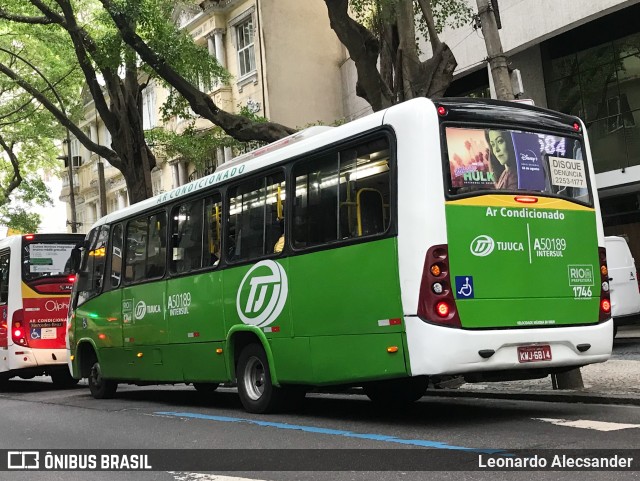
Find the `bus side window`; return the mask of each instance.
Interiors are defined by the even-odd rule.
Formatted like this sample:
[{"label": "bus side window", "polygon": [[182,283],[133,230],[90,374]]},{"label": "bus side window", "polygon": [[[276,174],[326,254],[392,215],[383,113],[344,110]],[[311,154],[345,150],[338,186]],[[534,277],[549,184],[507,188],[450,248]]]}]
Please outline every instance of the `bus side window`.
[{"label": "bus side window", "polygon": [[123,263],[122,255],[123,253],[123,228],[122,224],[116,224],[113,229],[110,246],[111,253],[110,276],[109,274],[110,281],[108,287],[115,288],[120,286]]},{"label": "bus side window", "polygon": [[390,186],[389,163],[390,152],[388,140],[383,137],[344,149],[339,152],[332,152],[310,160],[304,160],[294,165],[295,193],[293,234],[295,247],[302,248],[325,244],[333,241],[350,239],[362,236],[382,234],[387,231],[390,221]]},{"label": "bus side window", "polygon": [[228,234],[227,243],[229,260],[236,261],[255,258],[274,253],[277,244],[284,231],[284,214],[282,193],[285,188],[284,176],[281,172],[266,177],[250,180],[229,190],[229,201]]},{"label": "bus side window", "polygon": [[202,264],[202,254],[203,199],[180,205],[174,209],[172,214],[171,241],[171,255],[170,268],[172,272],[181,273],[201,268]]},{"label": "bus side window", "polygon": [[340,152],[340,233],[339,238],[343,239],[384,233],[387,229],[389,222],[390,179],[389,170],[389,144],[386,138],[381,138],[344,150]]},{"label": "bus side window", "polygon": [[149,217],[149,240],[147,252],[148,256],[146,262],[145,278],[156,278],[161,277],[165,274],[166,256],[166,212],[162,212]]},{"label": "bus side window", "polygon": [[9,277],[10,255],[9,251],[4,253],[0,254],[0,305],[6,305],[8,301]]},{"label": "bus side window", "polygon": [[78,306],[101,292],[104,280],[106,257],[106,249],[109,232],[109,226],[102,226],[97,228],[89,236],[89,248],[85,251],[84,256],[79,274],[79,281],[77,301]]},{"label": "bus side window", "polygon": [[213,196],[205,199],[205,228],[204,232],[205,240],[203,247],[203,266],[213,266],[217,265],[220,259],[221,239],[221,219],[222,205],[219,193]]},{"label": "bus side window", "polygon": [[306,160],[295,165],[293,173],[295,181],[295,192],[293,230],[293,242],[296,247],[308,247],[337,240],[337,214],[338,158],[336,152],[308,161]]}]

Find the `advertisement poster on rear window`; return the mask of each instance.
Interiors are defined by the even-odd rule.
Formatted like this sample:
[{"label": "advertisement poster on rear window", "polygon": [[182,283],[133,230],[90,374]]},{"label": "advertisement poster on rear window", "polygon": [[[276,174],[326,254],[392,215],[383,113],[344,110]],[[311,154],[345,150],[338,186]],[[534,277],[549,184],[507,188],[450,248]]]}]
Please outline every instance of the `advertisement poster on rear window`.
[{"label": "advertisement poster on rear window", "polygon": [[501,129],[473,129],[446,127],[446,136],[451,183],[451,187],[455,193],[479,190],[517,190],[553,193],[575,197],[588,195],[587,172],[583,159],[581,145],[577,139],[547,134]]},{"label": "advertisement poster on rear window", "polygon": [[64,272],[66,262],[69,258],[74,245],[70,244],[56,244],[35,243],[28,245],[29,251],[29,273],[41,273],[60,274]]}]

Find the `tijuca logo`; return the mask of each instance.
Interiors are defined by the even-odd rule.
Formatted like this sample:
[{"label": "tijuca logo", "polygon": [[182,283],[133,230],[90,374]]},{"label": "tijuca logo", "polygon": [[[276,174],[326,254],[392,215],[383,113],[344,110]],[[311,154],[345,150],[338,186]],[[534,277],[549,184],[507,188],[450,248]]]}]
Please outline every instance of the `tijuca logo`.
[{"label": "tijuca logo", "polygon": [[490,236],[486,235],[481,235],[472,240],[470,247],[471,253],[476,256],[483,257],[488,255],[492,253],[495,247],[495,242]]},{"label": "tijuca logo", "polygon": [[243,323],[260,327],[266,326],[274,322],[283,310],[288,294],[288,281],[286,273],[281,265],[271,260],[264,260],[254,265],[245,275],[238,289],[236,305],[238,314]]}]

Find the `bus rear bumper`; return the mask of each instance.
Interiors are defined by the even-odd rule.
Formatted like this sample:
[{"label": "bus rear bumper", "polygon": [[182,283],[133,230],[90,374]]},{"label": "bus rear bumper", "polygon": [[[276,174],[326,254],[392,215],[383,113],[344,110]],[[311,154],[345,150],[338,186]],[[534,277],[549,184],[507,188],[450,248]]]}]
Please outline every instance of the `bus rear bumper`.
[{"label": "bus rear bumper", "polygon": [[66,349],[37,349],[26,348],[20,349],[13,353],[14,358],[12,364],[12,369],[19,369],[50,366],[53,365],[65,365],[67,362],[67,353]]},{"label": "bus rear bumper", "polygon": [[[579,366],[608,360],[611,354],[613,341],[613,320],[590,326],[545,328],[533,329],[501,329],[474,331],[451,328],[426,323],[416,316],[407,316],[405,320],[408,349],[412,376],[423,375],[458,374],[493,371],[545,369],[551,370],[566,367]],[[519,362],[518,346],[547,345],[551,348],[551,360],[532,362]],[[583,350],[587,344],[591,346],[582,353],[578,348],[579,344]]]}]

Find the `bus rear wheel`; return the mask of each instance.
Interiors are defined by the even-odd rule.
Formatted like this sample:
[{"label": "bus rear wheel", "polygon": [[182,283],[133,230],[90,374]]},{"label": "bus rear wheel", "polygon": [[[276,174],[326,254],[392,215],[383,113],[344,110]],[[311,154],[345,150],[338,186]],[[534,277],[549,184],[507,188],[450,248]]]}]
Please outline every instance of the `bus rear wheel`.
[{"label": "bus rear wheel", "polygon": [[74,386],[78,384],[79,380],[72,377],[70,372],[66,369],[62,369],[51,373],[50,375],[53,383],[55,387],[62,388],[69,388]]},{"label": "bus rear wheel", "polygon": [[95,362],[91,368],[89,375],[88,381],[90,392],[95,399],[107,399],[113,397],[117,389],[117,383],[114,381],[106,379],[102,376],[101,368],[99,362]]},{"label": "bus rear wheel", "polygon": [[363,387],[366,394],[370,400],[377,404],[384,405],[398,405],[409,404],[415,402],[424,396],[428,386],[428,377],[422,376],[408,378],[396,379],[371,383]]},{"label": "bus rear wheel", "polygon": [[261,414],[279,411],[283,408],[285,399],[285,392],[272,384],[268,361],[264,349],[259,344],[250,344],[241,351],[237,365],[238,391],[242,404],[248,412]]}]

